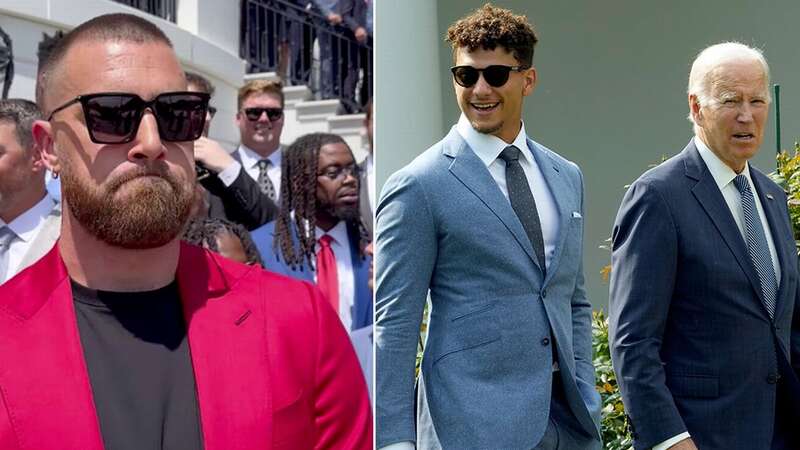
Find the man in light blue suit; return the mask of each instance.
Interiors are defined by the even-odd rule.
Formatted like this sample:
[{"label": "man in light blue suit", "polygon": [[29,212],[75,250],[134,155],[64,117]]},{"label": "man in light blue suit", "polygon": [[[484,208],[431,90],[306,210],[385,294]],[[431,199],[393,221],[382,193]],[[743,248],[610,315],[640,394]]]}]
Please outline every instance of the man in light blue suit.
[{"label": "man in light blue suit", "polygon": [[281,186],[281,209],[277,220],[266,224],[252,232],[252,237],[268,270],[317,284],[329,300],[347,329],[354,330],[371,325],[373,321],[372,294],[368,284],[371,257],[366,254],[367,233],[360,219],[359,202],[359,173],[352,152],[340,136],[326,133],[312,133],[299,138],[284,152],[282,165],[283,179]]},{"label": "man in light blue suit", "polygon": [[[453,86],[463,115],[447,136],[387,180],[377,211],[376,366],[377,448],[512,449],[599,449],[600,398],[594,387],[590,327],[591,307],[585,295],[582,267],[583,221],[583,179],[577,166],[527,137],[521,117],[523,99],[534,90],[537,75],[532,63],[536,35],[525,17],[487,5],[452,25],[447,33],[454,50]],[[419,395],[415,419],[415,359],[421,322],[428,292],[430,296],[430,320],[418,387]]]}]

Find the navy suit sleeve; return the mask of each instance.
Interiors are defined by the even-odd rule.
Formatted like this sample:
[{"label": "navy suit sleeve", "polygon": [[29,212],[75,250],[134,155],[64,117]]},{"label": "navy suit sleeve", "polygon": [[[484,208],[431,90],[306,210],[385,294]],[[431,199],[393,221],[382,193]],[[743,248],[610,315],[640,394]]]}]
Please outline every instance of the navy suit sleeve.
[{"label": "navy suit sleeve", "polygon": [[[599,429],[601,406],[601,399],[595,387],[595,370],[593,365],[592,350],[591,316],[592,312],[591,304],[587,299],[584,285],[583,260],[579,264],[577,279],[571,301],[572,317],[573,345],[576,367],[576,378],[579,389],[595,424]],[[578,168],[578,175],[580,182],[581,208],[581,215],[584,216],[584,200],[583,177]]]},{"label": "navy suit sleeve", "polygon": [[257,182],[253,179],[242,169],[237,177],[230,186],[226,186],[215,176],[211,176],[202,181],[203,185],[211,194],[219,197],[224,207],[224,216],[229,220],[241,224],[251,231],[276,218],[278,213],[278,207],[274,201],[261,192]]},{"label": "navy suit sleeve", "polygon": [[676,279],[678,250],[678,234],[669,206],[652,181],[643,178],[634,183],[625,195],[616,219],[612,237],[613,243],[610,295],[610,342],[613,364],[621,390],[626,410],[633,424],[635,449],[649,448],[687,430],[666,383],[660,352]]},{"label": "navy suit sleeve", "polygon": [[376,313],[375,332],[376,354],[376,411],[377,449],[396,442],[416,441],[414,406],[415,368],[418,338],[426,299],[437,256],[437,241],[435,223],[422,188],[417,180],[409,175],[396,174],[387,181],[377,209],[377,252],[380,256],[376,261]]}]

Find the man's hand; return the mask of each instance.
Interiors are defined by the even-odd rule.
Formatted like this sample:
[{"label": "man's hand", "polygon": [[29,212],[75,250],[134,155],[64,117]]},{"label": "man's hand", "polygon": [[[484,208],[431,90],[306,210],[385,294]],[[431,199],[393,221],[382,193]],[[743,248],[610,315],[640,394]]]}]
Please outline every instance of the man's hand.
[{"label": "man's hand", "polygon": [[195,160],[203,164],[209,170],[217,174],[222,171],[235,161],[228,152],[217,142],[206,137],[202,137],[195,141],[194,148],[194,152]]},{"label": "man's hand", "polygon": [[342,21],[342,16],[338,14],[334,13],[330,13],[327,15],[327,19],[331,25],[339,25]]},{"label": "man's hand", "polygon": [[366,42],[367,38],[367,33],[365,28],[363,27],[358,27],[355,31],[355,36],[358,42],[362,44]]},{"label": "man's hand", "polygon": [[669,450],[698,450],[698,449],[691,438],[687,438],[670,447]]}]

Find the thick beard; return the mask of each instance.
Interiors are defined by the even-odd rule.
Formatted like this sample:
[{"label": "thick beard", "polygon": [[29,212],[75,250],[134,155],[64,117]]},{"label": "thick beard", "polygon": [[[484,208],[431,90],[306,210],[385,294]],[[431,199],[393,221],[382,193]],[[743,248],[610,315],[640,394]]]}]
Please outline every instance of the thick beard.
[{"label": "thick beard", "polygon": [[341,207],[336,207],[332,209],[332,215],[337,218],[346,222],[358,222],[360,219],[360,212],[358,207],[352,206],[343,206]]},{"label": "thick beard", "polygon": [[[92,235],[110,245],[127,249],[146,249],[160,247],[172,241],[182,230],[190,214],[194,195],[191,183],[181,180],[172,173],[164,162],[159,161],[133,169],[109,179],[99,186],[92,186],[77,177],[67,162],[62,173],[62,186],[64,199],[75,219]],[[139,178],[149,176],[159,178]]]}]

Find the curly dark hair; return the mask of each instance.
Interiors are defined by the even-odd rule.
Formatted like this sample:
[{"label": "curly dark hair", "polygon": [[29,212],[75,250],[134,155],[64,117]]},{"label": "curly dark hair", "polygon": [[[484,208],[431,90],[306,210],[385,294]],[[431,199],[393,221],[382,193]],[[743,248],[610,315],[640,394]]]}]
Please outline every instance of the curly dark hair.
[{"label": "curly dark hair", "polygon": [[[282,153],[281,191],[280,196],[281,205],[275,228],[274,250],[281,254],[286,262],[293,270],[302,267],[303,261],[307,261],[309,267],[314,270],[316,255],[315,251],[316,241],[316,211],[317,201],[316,196],[318,163],[320,150],[324,145],[340,143],[347,145],[341,136],[328,133],[312,133],[301,136]],[[358,241],[361,255],[369,240],[367,230],[360,219],[347,222],[348,237]],[[293,238],[292,229],[297,231],[297,238]]]},{"label": "curly dark hair", "polygon": [[521,65],[531,67],[533,62],[534,48],[539,38],[525,15],[515,15],[512,11],[494,6],[488,3],[451,25],[447,30],[446,41],[452,45],[454,59],[459,48],[467,48],[470,52],[479,49],[492,50],[499,46],[510,52]]},{"label": "curly dark hair", "polygon": [[234,223],[224,219],[212,218],[193,218],[187,225],[182,238],[186,242],[203,247],[218,253],[217,236],[226,232],[233,234],[238,237],[241,242],[246,256],[247,264],[258,264],[263,266],[261,256],[249,233],[242,225]]}]

